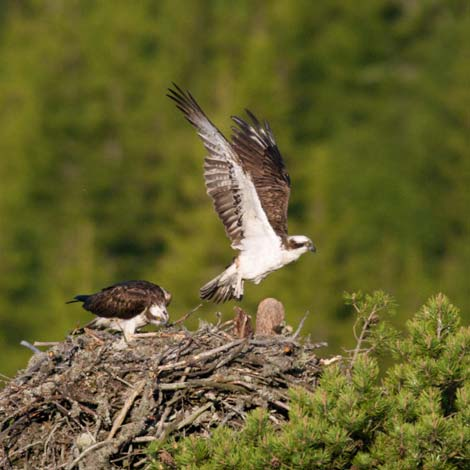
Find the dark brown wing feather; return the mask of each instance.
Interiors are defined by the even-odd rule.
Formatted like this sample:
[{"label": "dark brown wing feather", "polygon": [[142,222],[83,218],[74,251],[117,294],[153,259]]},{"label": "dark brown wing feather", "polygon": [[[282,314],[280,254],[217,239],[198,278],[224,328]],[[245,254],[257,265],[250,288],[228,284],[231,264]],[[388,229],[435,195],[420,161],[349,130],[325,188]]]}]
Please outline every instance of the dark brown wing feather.
[{"label": "dark brown wing feather", "polygon": [[83,308],[101,317],[115,317],[123,319],[129,319],[143,312],[144,309],[154,304],[165,305],[165,299],[164,293],[160,287],[147,281],[125,281],[103,289],[99,292],[88,297],[84,303]]},{"label": "dark brown wing feather", "polygon": [[231,145],[207,117],[190,93],[182,91],[178,86],[174,84],[174,89],[169,89],[168,97],[175,101],[176,105],[183,113],[186,118],[195,128],[209,154],[205,159],[204,166],[204,175],[207,192],[212,199],[216,212],[224,225],[226,233],[230,240],[233,248],[239,248],[243,235],[241,201],[239,186],[234,174],[234,167],[237,163],[237,156]]},{"label": "dark brown wing feather", "polygon": [[239,127],[233,126],[232,145],[242,163],[244,171],[250,175],[255,187],[262,206],[273,229],[285,241],[288,233],[287,222],[287,216],[290,191],[290,179],[285,167],[283,159],[275,141],[272,131],[267,121],[261,124],[253,114],[247,110],[248,115],[252,121],[252,125],[237,117],[231,117]]}]

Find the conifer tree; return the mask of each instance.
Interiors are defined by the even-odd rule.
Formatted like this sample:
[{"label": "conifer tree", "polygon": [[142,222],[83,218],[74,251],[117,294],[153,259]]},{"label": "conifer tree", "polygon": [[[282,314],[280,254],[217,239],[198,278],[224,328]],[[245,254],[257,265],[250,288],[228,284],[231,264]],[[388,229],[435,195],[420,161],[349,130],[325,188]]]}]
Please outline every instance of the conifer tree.
[{"label": "conifer tree", "polygon": [[[221,427],[215,430],[210,438],[190,437],[150,447],[154,456],[162,449],[171,454],[176,468],[208,469],[265,468],[326,469],[467,469],[470,464],[470,328],[460,326],[460,313],[442,293],[430,299],[407,325],[407,335],[399,333],[387,324],[385,318],[394,309],[392,299],[380,292],[371,295],[355,294],[347,296],[347,302],[356,309],[359,334],[356,347],[342,363],[326,367],[314,393],[299,389],[291,390],[290,421],[278,428],[268,421],[266,414],[260,408],[249,416],[243,429],[238,432]],[[392,354],[396,363],[385,372],[382,379],[379,356]],[[157,456],[154,460],[154,468],[164,468]]]}]

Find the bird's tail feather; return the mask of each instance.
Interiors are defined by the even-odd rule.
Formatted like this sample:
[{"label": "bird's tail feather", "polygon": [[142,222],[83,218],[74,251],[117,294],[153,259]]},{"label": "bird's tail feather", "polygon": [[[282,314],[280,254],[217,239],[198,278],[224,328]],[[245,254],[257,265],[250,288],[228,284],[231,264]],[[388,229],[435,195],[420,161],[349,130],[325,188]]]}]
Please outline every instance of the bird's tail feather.
[{"label": "bird's tail feather", "polygon": [[238,279],[238,274],[232,264],[228,269],[215,278],[210,281],[200,289],[200,297],[204,300],[212,300],[216,303],[221,303],[232,299],[241,300],[243,297],[243,284]]},{"label": "bird's tail feather", "polygon": [[85,302],[89,297],[89,295],[77,295],[71,300],[66,302],[66,304],[68,304],[78,302]]}]

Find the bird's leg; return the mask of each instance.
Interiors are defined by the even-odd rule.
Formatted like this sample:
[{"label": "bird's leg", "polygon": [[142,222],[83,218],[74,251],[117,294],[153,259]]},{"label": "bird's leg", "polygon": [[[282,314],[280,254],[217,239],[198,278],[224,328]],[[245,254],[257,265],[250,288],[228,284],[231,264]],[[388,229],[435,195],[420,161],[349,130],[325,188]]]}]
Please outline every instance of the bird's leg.
[{"label": "bird's leg", "polygon": [[135,326],[133,322],[127,321],[122,321],[122,320],[118,322],[118,325],[121,330],[123,334],[123,339],[125,343],[129,346],[133,339],[134,338]]},{"label": "bird's leg", "polygon": [[91,329],[86,326],[82,328],[85,334],[93,338],[93,339],[101,344],[104,344],[104,341]]},{"label": "bird's leg", "polygon": [[149,332],[139,333],[135,332],[135,330],[132,326],[128,326],[128,324],[125,324],[123,328],[122,327],[123,335],[125,340],[128,344],[139,338],[147,338],[154,337],[158,336],[159,332]]},{"label": "bird's leg", "polygon": [[241,276],[237,278],[237,281],[235,291],[235,296],[238,300],[239,299],[243,296],[243,280]]},{"label": "bird's leg", "polygon": [[119,329],[122,331],[123,335],[120,340],[114,343],[113,344],[113,348],[119,350],[123,350],[128,348],[132,346],[131,344],[133,335],[120,322],[117,322],[117,326],[120,327],[115,329]]}]

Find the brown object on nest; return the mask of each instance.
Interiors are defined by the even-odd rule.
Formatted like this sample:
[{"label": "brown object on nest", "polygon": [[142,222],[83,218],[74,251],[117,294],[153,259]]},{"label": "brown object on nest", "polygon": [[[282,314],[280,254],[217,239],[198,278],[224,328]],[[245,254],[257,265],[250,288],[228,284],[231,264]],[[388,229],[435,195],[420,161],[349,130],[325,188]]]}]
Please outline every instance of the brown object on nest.
[{"label": "brown object on nest", "polygon": [[121,334],[95,330],[93,335],[81,332],[72,335],[46,352],[34,354],[27,368],[19,373],[0,393],[0,468],[39,468],[43,469],[74,468],[137,468],[146,461],[146,448],[151,441],[193,434],[208,436],[213,428],[222,424],[238,429],[243,425],[247,413],[258,407],[266,408],[272,422],[280,423],[288,418],[289,404],[288,386],[294,385],[314,390],[321,369],[320,362],[314,352],[321,344],[302,343],[296,335],[268,338],[236,338],[229,334],[235,324],[232,320],[218,325],[203,323],[197,331],[189,332],[179,326],[161,331],[156,337],[139,339],[124,349],[117,347],[121,340]]},{"label": "brown object on nest", "polygon": [[234,320],[234,324],[233,333],[235,337],[241,338],[245,338],[253,336],[253,329],[251,321],[251,316],[247,314],[244,310],[237,306],[235,306],[234,309],[236,316]]},{"label": "brown object on nest", "polygon": [[255,332],[256,336],[271,336],[279,334],[283,323],[285,320],[285,310],[283,304],[279,301],[273,298],[267,298],[259,303],[256,318],[256,328]]}]

